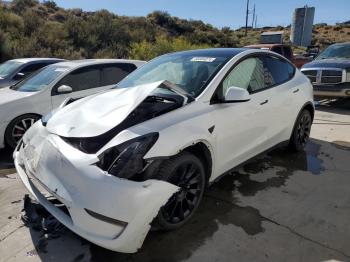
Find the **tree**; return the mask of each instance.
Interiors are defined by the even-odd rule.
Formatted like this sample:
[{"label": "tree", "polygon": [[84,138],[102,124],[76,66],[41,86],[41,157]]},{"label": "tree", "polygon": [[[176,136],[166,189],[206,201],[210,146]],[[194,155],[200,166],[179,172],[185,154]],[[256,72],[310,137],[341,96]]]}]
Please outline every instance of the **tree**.
[{"label": "tree", "polygon": [[47,7],[51,9],[57,10],[58,8],[57,9],[57,4],[53,1],[44,1],[43,4]]},{"label": "tree", "polygon": [[23,12],[27,9],[32,7],[38,4],[38,1],[34,0],[13,0],[11,6],[14,11],[19,14]]}]

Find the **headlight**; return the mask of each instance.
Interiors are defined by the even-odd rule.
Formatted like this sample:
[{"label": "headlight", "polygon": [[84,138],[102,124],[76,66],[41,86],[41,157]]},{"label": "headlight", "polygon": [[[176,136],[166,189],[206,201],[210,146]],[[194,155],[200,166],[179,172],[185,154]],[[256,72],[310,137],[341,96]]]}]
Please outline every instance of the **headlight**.
[{"label": "headlight", "polygon": [[159,137],[159,133],[149,133],[151,134],[144,135],[128,141],[107,150],[99,156],[100,161],[96,164],[102,169],[112,175],[122,178],[130,178],[134,175],[142,171],[145,165],[143,158],[150,149],[155,143]]},{"label": "headlight", "polygon": [[350,69],[347,69],[346,74],[346,82],[350,82]]}]

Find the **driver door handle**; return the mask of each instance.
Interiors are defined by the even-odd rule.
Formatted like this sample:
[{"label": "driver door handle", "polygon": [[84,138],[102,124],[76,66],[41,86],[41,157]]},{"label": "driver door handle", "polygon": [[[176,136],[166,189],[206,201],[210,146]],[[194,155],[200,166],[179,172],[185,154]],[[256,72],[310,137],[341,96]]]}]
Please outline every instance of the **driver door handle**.
[{"label": "driver door handle", "polygon": [[268,103],[268,100],[264,100],[266,101],[260,103],[260,105],[264,105],[264,104]]}]

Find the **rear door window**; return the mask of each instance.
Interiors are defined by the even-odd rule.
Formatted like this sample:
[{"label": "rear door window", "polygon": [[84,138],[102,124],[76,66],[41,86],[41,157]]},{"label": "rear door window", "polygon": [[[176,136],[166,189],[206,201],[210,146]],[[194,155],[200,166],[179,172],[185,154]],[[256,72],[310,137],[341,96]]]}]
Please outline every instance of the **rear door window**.
[{"label": "rear door window", "polygon": [[136,66],[132,64],[121,63],[117,63],[115,64],[104,65],[101,67],[102,73],[101,86],[113,85],[116,84],[129,74],[131,72],[136,69]]}]

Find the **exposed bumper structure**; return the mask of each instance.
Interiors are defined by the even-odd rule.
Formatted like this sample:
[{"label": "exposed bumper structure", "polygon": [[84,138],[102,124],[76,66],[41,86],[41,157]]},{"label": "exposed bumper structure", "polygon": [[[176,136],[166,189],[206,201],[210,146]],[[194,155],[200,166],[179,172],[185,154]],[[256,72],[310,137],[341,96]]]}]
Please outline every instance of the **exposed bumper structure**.
[{"label": "exposed bumper structure", "polygon": [[[28,190],[44,207],[64,225],[82,237],[96,244],[111,250],[128,253],[136,252],[141,246],[150,228],[150,224],[160,209],[179,188],[167,182],[155,180],[148,180],[144,182],[135,182],[117,178],[108,174],[92,164],[95,157],[81,152],[68,145],[56,135],[49,134],[41,124],[38,124],[28,132],[23,139],[24,143],[18,147],[14,154],[15,164],[19,176]],[[49,200],[48,196],[55,197],[66,209],[59,208]]]}]

